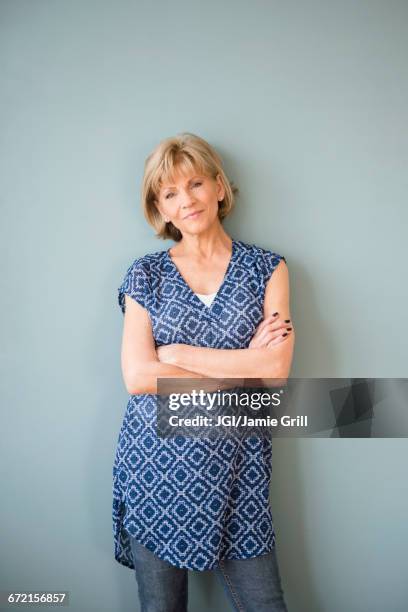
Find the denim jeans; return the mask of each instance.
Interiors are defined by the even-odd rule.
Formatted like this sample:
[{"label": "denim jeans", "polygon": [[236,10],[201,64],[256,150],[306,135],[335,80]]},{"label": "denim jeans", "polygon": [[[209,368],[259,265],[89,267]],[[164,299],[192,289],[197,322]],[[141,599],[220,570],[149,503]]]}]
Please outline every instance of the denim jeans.
[{"label": "denim jeans", "polygon": [[[247,559],[221,560],[219,566],[214,569],[224,588],[233,610],[240,612],[288,612],[284,599],[280,578],[275,548],[271,552],[257,557]],[[187,612],[188,590],[188,574],[189,570],[176,567],[154,555],[151,551],[131,537],[131,544],[135,568],[135,575],[138,586],[139,597],[141,606],[141,612]]]}]

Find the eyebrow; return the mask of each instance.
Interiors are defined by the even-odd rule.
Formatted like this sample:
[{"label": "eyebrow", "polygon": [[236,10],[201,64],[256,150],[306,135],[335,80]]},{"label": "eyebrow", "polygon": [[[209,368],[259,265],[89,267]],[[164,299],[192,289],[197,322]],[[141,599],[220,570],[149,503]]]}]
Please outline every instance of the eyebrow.
[{"label": "eyebrow", "polygon": [[[204,178],[203,176],[199,175],[195,175],[186,183],[190,183],[198,178]],[[161,188],[164,190],[170,189],[176,187],[176,185],[165,185],[167,186]]]}]

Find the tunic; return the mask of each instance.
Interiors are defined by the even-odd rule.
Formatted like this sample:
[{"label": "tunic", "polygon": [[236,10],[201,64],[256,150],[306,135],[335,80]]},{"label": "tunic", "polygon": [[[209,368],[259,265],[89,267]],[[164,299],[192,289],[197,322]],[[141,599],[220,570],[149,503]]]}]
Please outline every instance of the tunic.
[{"label": "tunic", "polygon": [[[244,559],[270,553],[275,543],[275,534],[269,502],[269,490],[271,474],[272,440],[268,437],[254,436],[237,439],[226,435],[216,439],[184,437],[159,438],[156,432],[156,394],[137,394],[129,397],[117,443],[113,468],[113,505],[112,510],[115,559],[124,566],[134,569],[129,537],[133,537],[160,558],[177,567],[202,571],[218,567],[220,559]],[[118,302],[124,315],[126,293],[148,311],[156,346],[174,343],[225,349],[247,348],[263,316],[265,286],[283,256],[255,245],[233,239],[231,258],[222,283],[209,307],[193,292],[180,273],[167,250],[151,253],[136,259],[127,270],[118,292]]]}]

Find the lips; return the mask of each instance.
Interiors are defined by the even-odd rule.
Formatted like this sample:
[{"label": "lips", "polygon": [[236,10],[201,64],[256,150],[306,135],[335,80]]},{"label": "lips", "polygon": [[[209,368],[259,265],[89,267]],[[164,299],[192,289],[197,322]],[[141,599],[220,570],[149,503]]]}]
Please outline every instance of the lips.
[{"label": "lips", "polygon": [[203,210],[198,210],[191,213],[185,217],[183,218],[186,219],[193,219],[197,218],[202,211]]}]

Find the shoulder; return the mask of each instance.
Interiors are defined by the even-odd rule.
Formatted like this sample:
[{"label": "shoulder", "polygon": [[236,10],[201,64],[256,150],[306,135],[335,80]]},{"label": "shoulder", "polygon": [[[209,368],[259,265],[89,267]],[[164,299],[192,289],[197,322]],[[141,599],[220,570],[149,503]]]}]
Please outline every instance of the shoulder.
[{"label": "shoulder", "polygon": [[143,306],[147,308],[151,302],[152,297],[156,283],[156,278],[159,277],[166,251],[158,251],[146,254],[135,258],[125,271],[121,284],[118,288],[118,296],[119,304],[123,312],[125,312],[125,294],[132,297]]},{"label": "shoulder", "polygon": [[252,263],[262,275],[270,276],[274,269],[283,261],[287,264],[285,256],[273,249],[262,247],[258,245],[241,241],[236,241],[238,245],[241,255],[241,259],[249,264]]}]

